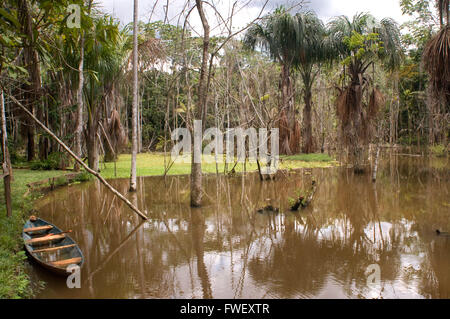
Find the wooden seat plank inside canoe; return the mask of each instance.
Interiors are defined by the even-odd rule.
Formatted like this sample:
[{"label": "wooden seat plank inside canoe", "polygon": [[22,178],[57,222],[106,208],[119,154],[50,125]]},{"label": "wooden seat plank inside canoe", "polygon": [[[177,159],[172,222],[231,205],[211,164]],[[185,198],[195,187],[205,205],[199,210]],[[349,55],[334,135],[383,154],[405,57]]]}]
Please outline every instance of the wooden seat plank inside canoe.
[{"label": "wooden seat plank inside canoe", "polygon": [[77,264],[81,262],[82,258],[80,257],[75,257],[77,258],[72,258],[58,261],[54,261],[50,263],[53,265],[59,267],[66,266],[72,264]]},{"label": "wooden seat plank inside canoe", "polygon": [[47,248],[34,250],[31,252],[35,253],[50,252],[59,250],[67,248],[75,247],[77,245],[75,244],[69,244],[71,245],[66,245],[62,246]]},{"label": "wooden seat plank inside canoe", "polygon": [[53,226],[49,225],[44,225],[46,226],[42,226],[26,228],[22,231],[27,232],[33,232],[37,231],[48,230],[53,228]]},{"label": "wooden seat plank inside canoe", "polygon": [[58,240],[63,239],[65,238],[65,234],[60,234],[62,235],[55,235],[40,237],[31,239],[26,241],[25,243],[28,244],[32,245],[35,244],[39,244]]}]

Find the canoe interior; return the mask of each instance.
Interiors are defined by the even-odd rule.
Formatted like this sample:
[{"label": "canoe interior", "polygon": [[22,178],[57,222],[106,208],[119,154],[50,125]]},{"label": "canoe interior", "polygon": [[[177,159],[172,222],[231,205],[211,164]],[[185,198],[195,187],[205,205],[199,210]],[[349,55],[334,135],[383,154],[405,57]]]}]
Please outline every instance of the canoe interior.
[{"label": "canoe interior", "polygon": [[[80,249],[74,240],[67,234],[65,234],[65,238],[59,240],[37,244],[25,244],[28,240],[51,234],[57,234],[62,232],[62,230],[50,223],[39,218],[35,221],[28,220],[24,225],[24,229],[49,225],[53,226],[53,228],[34,232],[23,232],[22,234],[24,241],[26,250],[31,257],[39,264],[45,268],[58,274],[67,275],[66,266],[58,267],[52,264],[52,262],[76,258],[81,258],[81,261],[77,264],[81,267],[84,262],[84,257]],[[70,246],[62,249],[40,252],[33,252],[36,250],[40,250],[50,248],[59,247],[62,246]]]}]

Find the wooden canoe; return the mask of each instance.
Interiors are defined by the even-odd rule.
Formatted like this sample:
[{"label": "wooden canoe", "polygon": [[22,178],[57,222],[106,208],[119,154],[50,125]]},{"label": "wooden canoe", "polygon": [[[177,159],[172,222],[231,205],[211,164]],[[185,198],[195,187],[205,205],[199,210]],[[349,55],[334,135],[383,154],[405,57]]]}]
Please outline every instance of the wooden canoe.
[{"label": "wooden canoe", "polygon": [[84,262],[84,257],[79,247],[73,239],[54,225],[46,221],[39,218],[34,218],[27,221],[24,226],[22,234],[26,251],[31,258],[44,268],[56,274],[68,276],[69,274],[66,269],[70,265],[74,264],[81,267]]}]

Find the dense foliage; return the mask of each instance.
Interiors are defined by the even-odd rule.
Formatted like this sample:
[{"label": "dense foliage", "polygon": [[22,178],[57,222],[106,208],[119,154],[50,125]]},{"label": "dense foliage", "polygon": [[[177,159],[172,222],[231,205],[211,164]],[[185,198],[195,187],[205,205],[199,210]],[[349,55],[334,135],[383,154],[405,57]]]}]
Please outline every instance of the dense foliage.
[{"label": "dense foliage", "polygon": [[[206,126],[229,127],[280,127],[280,149],[287,154],[334,151],[342,145],[358,156],[362,145],[370,143],[447,144],[449,132],[448,77],[448,55],[435,54],[435,60],[423,59],[424,54],[432,55],[434,44],[429,41],[448,41],[448,14],[445,10],[445,1],[401,0],[403,13],[411,16],[411,22],[400,27],[392,19],[375,20],[370,14],[362,13],[352,17],[337,17],[326,26],[313,12],[304,12],[294,15],[281,7],[251,26],[244,35],[224,41],[224,36],[211,36],[208,49],[211,60],[207,85]],[[4,94],[11,158],[30,161],[37,168],[36,160],[45,161],[42,167],[67,167],[71,162],[62,156],[60,147],[44,133],[10,100],[13,95],[71,147],[75,147],[77,120],[77,90],[79,85],[81,44],[83,48],[83,97],[81,151],[91,167],[99,169],[98,160],[112,161],[129,146],[131,127],[131,67],[132,25],[123,26],[88,1],[71,1],[5,0],[0,11],[1,88]],[[184,28],[159,21],[139,22],[139,71],[138,148],[140,152],[152,150],[170,150],[170,133],[177,127],[188,126],[199,106],[197,88],[202,57],[202,37]],[[71,13],[66,7],[73,2],[81,6],[80,28],[70,28],[67,23]],[[430,64],[439,63],[441,68]]]}]

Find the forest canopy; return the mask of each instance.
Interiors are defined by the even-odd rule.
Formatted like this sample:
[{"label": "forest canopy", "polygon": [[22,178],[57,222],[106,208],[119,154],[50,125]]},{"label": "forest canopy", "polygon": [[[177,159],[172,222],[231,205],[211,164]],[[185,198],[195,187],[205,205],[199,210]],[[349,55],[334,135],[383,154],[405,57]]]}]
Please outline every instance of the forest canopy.
[{"label": "forest canopy", "polygon": [[[165,21],[138,22],[138,65],[137,152],[168,151],[173,145],[169,135],[176,127],[190,127],[193,119],[202,118],[204,127],[260,127],[280,129],[280,153],[285,154],[343,151],[349,161],[357,165],[364,163],[363,154],[370,143],[381,143],[425,146],[440,145],[447,147],[449,132],[449,26],[448,1],[400,0],[403,14],[410,16],[410,21],[401,25],[388,17],[378,20],[368,13],[359,13],[352,17],[343,16],[324,21],[308,9],[281,7],[260,17],[238,32],[210,33],[206,14],[202,22],[205,33],[201,34],[189,27],[189,15],[195,6],[181,13],[177,23]],[[10,155],[12,163],[29,162],[38,167],[44,162],[56,169],[71,166],[71,161],[58,144],[43,131],[13,102],[11,96],[21,103],[80,156],[86,159],[91,168],[99,170],[99,161],[114,161],[121,152],[129,152],[132,140],[133,24],[124,25],[99,9],[95,2],[78,0],[39,1],[35,0],[5,0],[0,11],[0,80]],[[80,27],[69,27],[72,12],[66,9],[74,3],[80,7]],[[225,30],[228,20],[222,17]],[[205,6],[201,10],[214,10]]]}]

